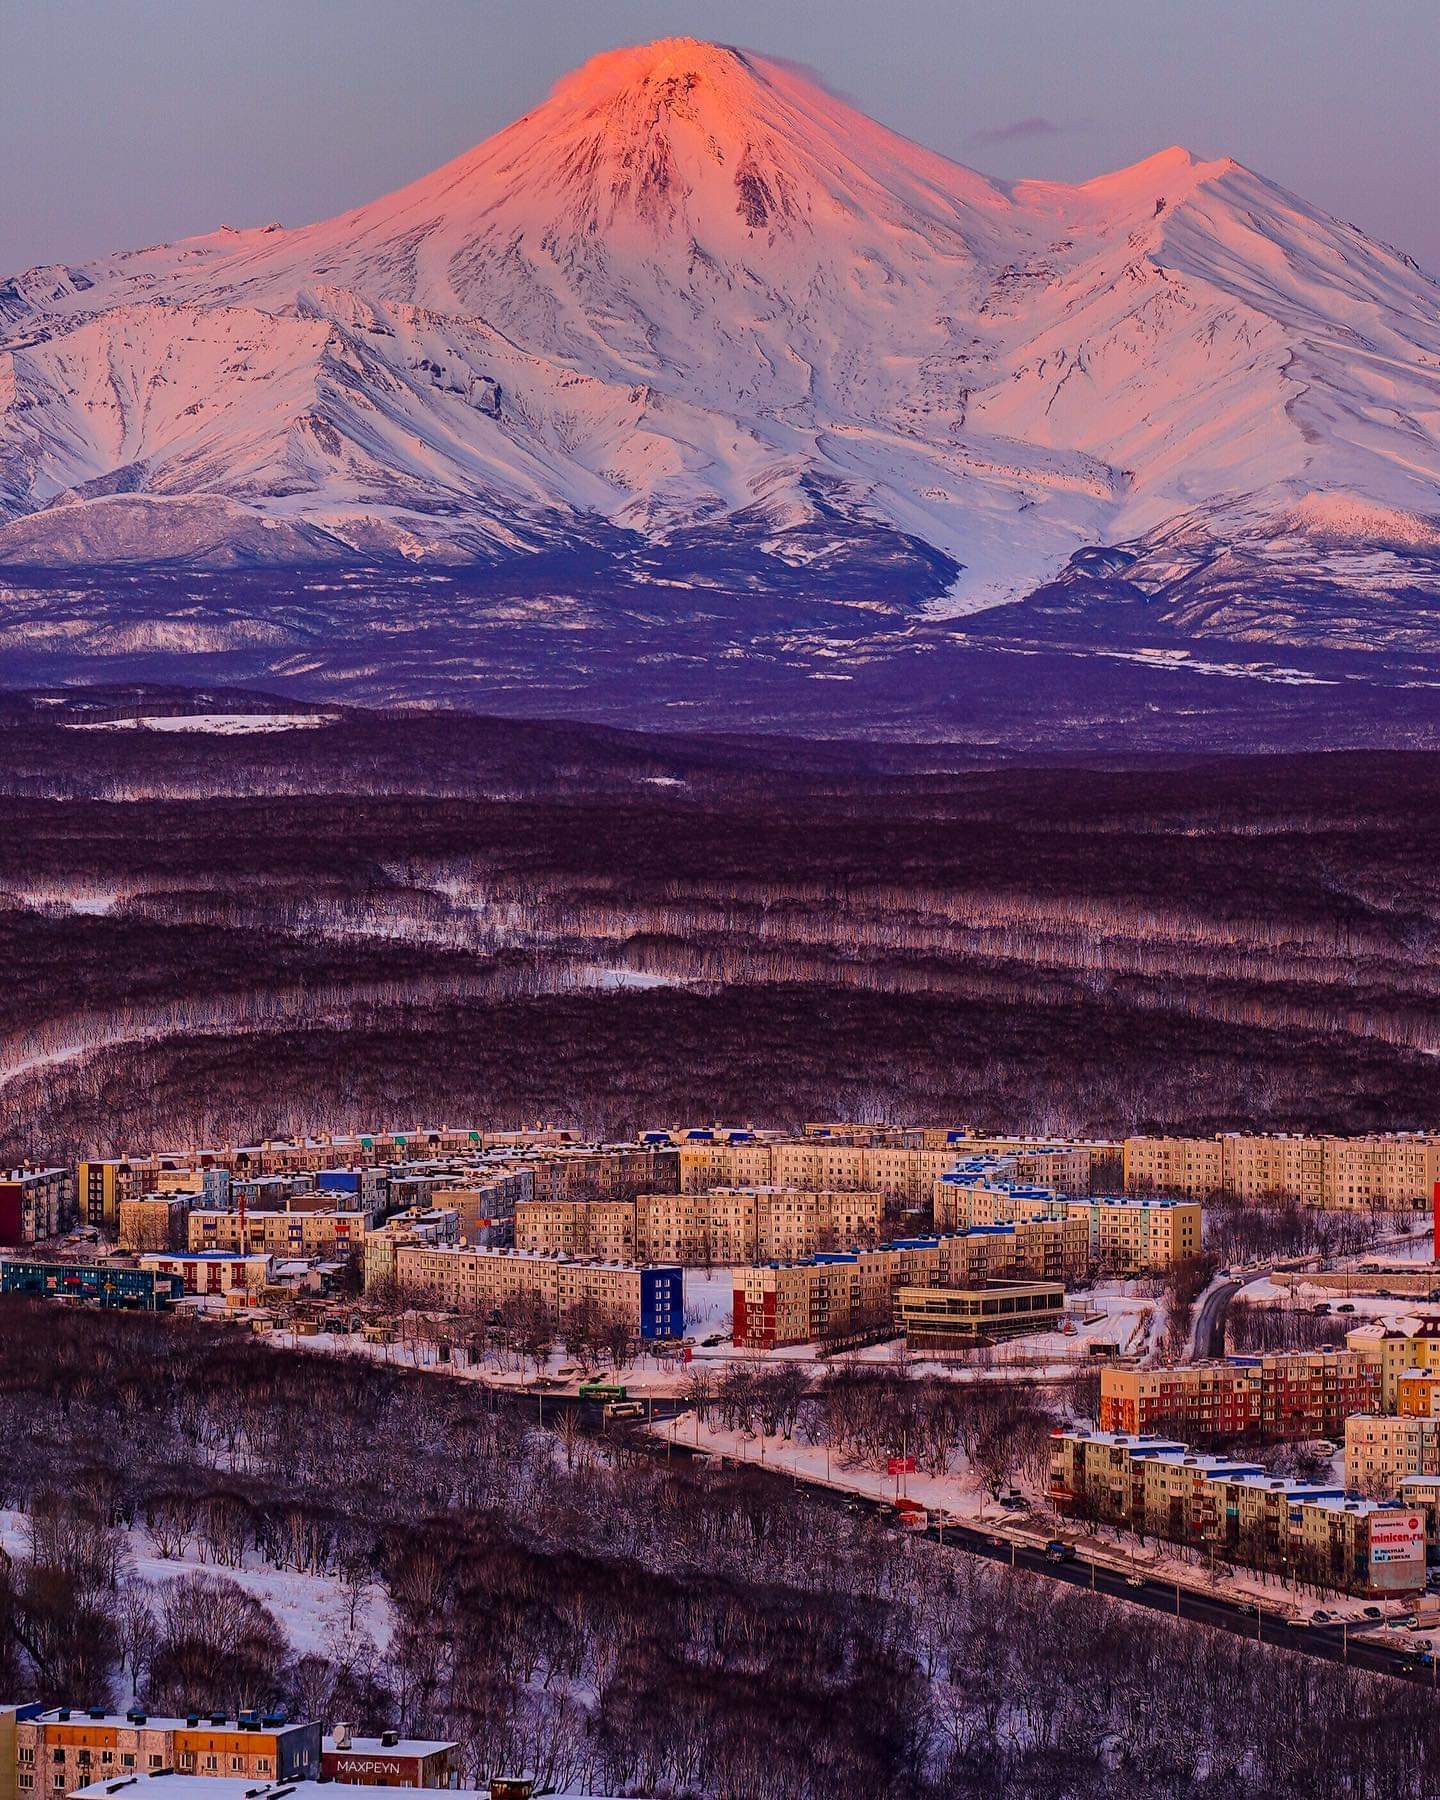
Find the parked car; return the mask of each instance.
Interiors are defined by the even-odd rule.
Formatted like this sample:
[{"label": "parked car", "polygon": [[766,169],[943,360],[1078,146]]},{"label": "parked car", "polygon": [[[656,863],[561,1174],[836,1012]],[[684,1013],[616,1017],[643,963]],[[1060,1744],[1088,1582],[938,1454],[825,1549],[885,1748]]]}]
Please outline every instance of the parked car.
[{"label": "parked car", "polygon": [[1045,1557],[1053,1563],[1066,1563],[1075,1561],[1076,1554],[1073,1546],[1061,1540],[1050,1540],[1045,1547]]},{"label": "parked car", "polygon": [[1368,1619],[1380,1620],[1384,1618],[1383,1609],[1378,1606],[1371,1605],[1363,1608],[1363,1616]]},{"label": "parked car", "polygon": [[1338,1304],[1335,1310],[1339,1313],[1353,1314],[1356,1310],[1353,1303],[1346,1302]]}]

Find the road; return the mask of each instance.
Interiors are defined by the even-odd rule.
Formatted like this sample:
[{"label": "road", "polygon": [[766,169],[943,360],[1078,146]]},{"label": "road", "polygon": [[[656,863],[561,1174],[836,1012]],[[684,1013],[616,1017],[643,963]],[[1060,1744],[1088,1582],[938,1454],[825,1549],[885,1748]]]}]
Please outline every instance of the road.
[{"label": "road", "polygon": [[1225,1320],[1230,1302],[1246,1283],[1240,1280],[1232,1280],[1218,1286],[1210,1291],[1202,1303],[1194,1324],[1192,1337],[1194,1356],[1198,1359],[1223,1356]]},{"label": "road", "polygon": [[[1076,1547],[1072,1560],[1055,1560],[1040,1546],[1000,1526],[945,1523],[914,1532],[947,1551],[959,1551],[1172,1616],[1197,1622],[1325,1660],[1440,1688],[1440,1660],[1421,1665],[1417,1650],[1371,1641],[1337,1622],[1318,1626],[1293,1623],[1277,1612],[1196,1588],[1090,1559]],[[746,1461],[742,1466],[802,1490],[812,1504],[894,1523],[894,1507],[888,1500],[839,1488],[795,1472]],[[646,1440],[655,1454],[695,1455],[685,1443],[635,1431],[634,1440]]]},{"label": "road", "polygon": [[[955,1549],[1166,1614],[1203,1623],[1272,1645],[1433,1686],[1440,1686],[1440,1664],[1420,1665],[1412,1652],[1363,1639],[1337,1623],[1321,1626],[1291,1624],[1278,1614],[1213,1594],[1094,1562],[1076,1550],[1073,1561],[1053,1561],[1043,1549],[997,1529],[948,1524],[931,1526],[922,1534],[937,1545]],[[810,1496],[853,1513],[893,1516],[893,1509],[886,1501],[827,1488],[801,1479]]]}]

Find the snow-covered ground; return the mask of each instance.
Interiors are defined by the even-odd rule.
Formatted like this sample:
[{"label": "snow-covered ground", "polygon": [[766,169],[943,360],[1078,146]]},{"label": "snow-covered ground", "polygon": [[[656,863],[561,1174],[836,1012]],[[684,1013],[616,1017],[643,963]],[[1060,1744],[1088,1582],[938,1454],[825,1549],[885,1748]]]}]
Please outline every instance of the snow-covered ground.
[{"label": "snow-covered ground", "polygon": [[68,721],[65,728],[75,730],[138,730],[167,733],[195,733],[221,735],[242,735],[314,728],[333,723],[337,715],[316,713],[262,713],[258,714],[209,713],[186,715],[158,715],[102,721]]},{"label": "snow-covered ground", "polygon": [[[846,1463],[821,1446],[792,1438],[728,1429],[690,1413],[648,1427],[654,1436],[715,1456],[723,1456],[873,1499],[895,1501],[899,1496],[924,1506],[934,1519],[987,1527],[997,1535],[1031,1545],[1058,1536],[1075,1545],[1080,1554],[1159,1580],[1178,1581],[1185,1587],[1258,1602],[1271,1611],[1307,1619],[1317,1606],[1373,1631],[1363,1611],[1375,1601],[1327,1594],[1322,1598],[1286,1579],[1247,1570],[1213,1566],[1205,1554],[1103,1527],[1082,1527],[1071,1521],[1057,1520],[1040,1495],[1031,1490],[1023,1507],[1009,1507],[993,1499],[961,1458],[949,1471],[891,1475],[881,1468]],[[1440,1624],[1432,1632],[1400,1634],[1417,1645],[1440,1639]],[[1384,1602],[1387,1613],[1406,1611],[1409,1602]]]},{"label": "snow-covered ground", "polygon": [[[1164,1302],[1139,1290],[1147,1284],[1118,1281],[1074,1298],[1073,1331],[1056,1330],[999,1344],[984,1354],[941,1359],[905,1358],[909,1369],[963,1382],[1011,1375],[1055,1380],[1101,1362],[1095,1347],[1130,1358],[1149,1354],[1165,1327]],[[815,1343],[762,1352],[736,1348],[731,1341],[733,1270],[686,1270],[685,1283],[686,1335],[693,1340],[689,1364],[672,1351],[646,1352],[619,1377],[632,1394],[662,1397],[684,1393],[690,1369],[703,1366],[717,1372],[733,1360],[803,1363],[821,1372],[831,1361]],[[276,1330],[267,1341],[279,1346],[334,1353],[355,1353],[401,1366],[427,1369],[516,1389],[529,1387],[537,1377],[573,1386],[574,1360],[558,1346],[539,1367],[531,1359],[475,1367],[442,1360],[438,1346],[414,1335],[388,1345],[367,1344],[359,1337],[338,1338],[325,1333],[302,1337]],[[902,1354],[902,1340],[898,1338],[838,1354],[862,1362],[885,1363]]]},{"label": "snow-covered ground", "polygon": [[[350,1601],[336,1578],[273,1568],[260,1562],[251,1552],[245,1567],[234,1569],[202,1560],[192,1551],[179,1560],[158,1557],[145,1530],[137,1528],[129,1534],[133,1570],[144,1581],[160,1585],[197,1572],[232,1580],[273,1611],[285,1631],[295,1654],[332,1654],[337,1639],[350,1630]],[[383,1651],[389,1643],[395,1622],[388,1597],[379,1585],[368,1588],[355,1606],[355,1629]],[[24,1514],[0,1510],[0,1547],[13,1556],[24,1553],[27,1541]]]}]

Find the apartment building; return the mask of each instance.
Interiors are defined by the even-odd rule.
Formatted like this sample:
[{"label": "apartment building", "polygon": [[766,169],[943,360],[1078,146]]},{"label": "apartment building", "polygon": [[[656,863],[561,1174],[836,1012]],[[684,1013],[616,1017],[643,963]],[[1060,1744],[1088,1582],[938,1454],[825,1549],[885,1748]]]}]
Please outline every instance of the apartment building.
[{"label": "apartment building", "polygon": [[1225,1134],[1221,1139],[1221,1191],[1240,1198],[1258,1200],[1279,1197],[1317,1206],[1325,1204],[1326,1153],[1322,1139],[1294,1134],[1235,1134]]},{"label": "apartment building", "polygon": [[1155,1198],[1129,1199],[1099,1198],[1067,1201],[1067,1215],[1084,1217],[1089,1224],[1091,1260],[1118,1272],[1160,1271],[1200,1254],[1202,1243],[1203,1215],[1198,1202]]},{"label": "apartment building", "polygon": [[18,1717],[23,1713],[38,1712],[38,1706],[25,1707],[12,1703],[0,1703],[0,1800],[17,1800],[17,1767],[15,1731]]},{"label": "apartment building", "polygon": [[179,1250],[186,1248],[191,1195],[173,1194],[145,1194],[120,1200],[117,1219],[119,1248],[132,1252]]},{"label": "apartment building", "polygon": [[1332,1137],[1323,1139],[1325,1167],[1324,1204],[1338,1208],[1392,1210],[1429,1206],[1440,1174],[1440,1134],[1406,1134],[1351,1139]]},{"label": "apartment building", "polygon": [[263,1251],[276,1256],[340,1257],[362,1250],[366,1234],[379,1222],[376,1215],[349,1209],[241,1211],[225,1209],[192,1208],[187,1223],[189,1250]]},{"label": "apartment building", "polygon": [[525,1159],[532,1171],[534,1199],[629,1198],[640,1192],[673,1192],[680,1184],[680,1152],[669,1146],[563,1146],[530,1155]]},{"label": "apartment building", "polygon": [[532,1169],[521,1167],[505,1167],[453,1175],[432,1194],[433,1206],[455,1209],[459,1217],[461,1237],[475,1242],[498,1221],[513,1217],[517,1207],[534,1200],[534,1174]]},{"label": "apartment building", "polygon": [[1336,1209],[1408,1209],[1428,1205],[1440,1174],[1440,1133],[1395,1133],[1353,1138],[1237,1133],[1210,1138],[1128,1137],[1122,1145],[1123,1184],[1127,1194],[1159,1194],[1201,1199],[1216,1195],[1256,1203],[1283,1198]]},{"label": "apartment building", "polygon": [[[715,1188],[787,1188],[813,1192],[878,1192],[885,1200],[916,1208],[930,1202],[936,1180],[966,1158],[967,1140],[927,1148],[888,1139],[876,1142],[846,1141],[818,1138],[772,1140],[753,1138],[682,1144],[678,1150],[680,1190],[698,1192]],[[985,1141],[985,1153],[1013,1156],[1017,1181],[1040,1182],[1081,1195],[1090,1193],[1093,1146],[1060,1146],[1023,1140]]]},{"label": "apartment building", "polygon": [[1166,1440],[1102,1432],[1057,1432],[1053,1443],[1050,1494],[1061,1514],[1107,1522],[1174,1541],[1203,1546],[1220,1555],[1260,1567],[1280,1569],[1357,1594],[1404,1594],[1424,1586],[1427,1543],[1434,1540],[1427,1514],[1415,1502],[1356,1498],[1337,1486],[1279,1479],[1256,1466],[1195,1452]]},{"label": "apartment building", "polygon": [[1440,1372],[1440,1315],[1416,1315],[1358,1326],[1346,1332],[1346,1346],[1378,1362],[1380,1374],[1380,1395],[1379,1410],[1392,1413],[1398,1409],[1401,1378],[1416,1373]]},{"label": "apartment building", "polygon": [[[893,1296],[907,1266],[920,1261],[895,1247],[826,1253],[796,1263],[759,1265],[735,1270],[732,1300],[732,1338],[735,1346],[767,1350],[881,1329],[893,1319]],[[910,1279],[917,1283],[928,1278],[928,1269],[919,1265]]]},{"label": "apartment building", "polygon": [[591,1300],[608,1312],[626,1318],[640,1337],[648,1340],[681,1337],[684,1327],[683,1271],[678,1267],[576,1259],[523,1251],[398,1242],[394,1252],[394,1278],[404,1289],[450,1311],[489,1317],[511,1300],[536,1298],[557,1318],[583,1300]]},{"label": "apartment building", "polygon": [[938,1177],[931,1189],[936,1230],[961,1230],[981,1225],[1011,1223],[1017,1220],[1064,1216],[1067,1201],[1055,1187],[1020,1180],[1016,1158],[984,1155],[966,1160]]},{"label": "apartment building", "polygon": [[72,1216],[72,1183],[69,1171],[61,1168],[34,1168],[22,1167],[0,1172],[0,1247],[18,1247],[56,1236],[69,1227]]},{"label": "apartment building", "polygon": [[980,1227],[965,1233],[897,1241],[870,1249],[824,1252],[790,1262],[773,1262],[734,1270],[732,1337],[736,1345],[767,1349],[878,1330],[895,1322],[895,1295],[900,1288],[973,1290],[997,1280],[1056,1280],[1084,1268],[1083,1226],[1079,1221],[1048,1220],[1013,1226]]},{"label": "apartment building", "polygon": [[1057,1432],[1053,1435],[1050,1476],[1050,1497],[1057,1510],[1065,1515],[1125,1525],[1143,1512],[1141,1481],[1145,1459],[1166,1454],[1184,1456],[1188,1447],[1178,1440],[1100,1430],[1083,1432]]},{"label": "apartment building", "polygon": [[1175,1432],[1194,1444],[1241,1438],[1276,1441],[1340,1437],[1349,1414],[1373,1411],[1381,1404],[1380,1364],[1363,1351],[1347,1349],[1271,1353],[1161,1368],[1103,1368],[1098,1413],[1101,1430],[1124,1433]]},{"label": "apartment building", "polygon": [[1396,1410],[1400,1416],[1423,1419],[1440,1419],[1440,1371],[1412,1370],[1398,1376]]},{"label": "apartment building", "polygon": [[75,1184],[76,1210],[81,1222],[106,1230],[114,1230],[118,1226],[121,1208],[125,1201],[145,1191],[149,1175],[127,1159],[84,1160],[77,1165]]},{"label": "apartment building", "polygon": [[221,1715],[191,1715],[187,1718],[151,1717],[137,1709],[123,1715],[62,1707],[42,1711],[22,1708],[15,1725],[18,1800],[56,1800],[94,1782],[131,1777],[160,1770],[261,1781],[308,1779],[319,1775],[321,1767],[321,1727],[315,1723],[288,1723],[279,1717],[244,1714],[231,1720]]},{"label": "apartment building", "polygon": [[538,1198],[518,1204],[514,1216],[514,1247],[527,1252],[573,1256],[598,1256],[613,1260],[635,1261],[637,1254],[636,1202],[631,1199],[572,1199]]},{"label": "apartment building", "polygon": [[962,1229],[991,1224],[1041,1220],[1060,1217],[1084,1221],[1089,1237],[1090,1260],[1125,1273],[1161,1270],[1200,1253],[1204,1214],[1198,1202],[1133,1196],[1099,1196],[1084,1198],[1063,1195],[1053,1189],[1009,1179],[1017,1166],[1011,1157],[987,1156],[968,1160],[935,1179],[932,1194],[937,1229]]},{"label": "apartment building", "polygon": [[1201,1200],[1224,1192],[1223,1155],[1219,1138],[1161,1137],[1127,1137],[1122,1144],[1123,1188],[1127,1195],[1155,1194]]},{"label": "apartment building", "polygon": [[877,1192],[810,1193],[782,1188],[726,1188],[687,1193],[643,1194],[632,1200],[535,1200],[516,1207],[515,1247],[540,1252],[680,1263],[689,1266],[721,1266],[772,1258],[790,1259],[837,1245],[879,1241],[884,1201]]},{"label": "apartment building", "polygon": [[1346,1487],[1354,1492],[1372,1496],[1397,1494],[1400,1482],[1409,1477],[1440,1477],[1440,1418],[1360,1413],[1345,1420],[1344,1433]]},{"label": "apartment building", "polygon": [[367,1292],[395,1279],[395,1250],[401,1244],[453,1245],[460,1241],[459,1215],[453,1208],[412,1209],[396,1215],[366,1235],[363,1248],[363,1284]]}]

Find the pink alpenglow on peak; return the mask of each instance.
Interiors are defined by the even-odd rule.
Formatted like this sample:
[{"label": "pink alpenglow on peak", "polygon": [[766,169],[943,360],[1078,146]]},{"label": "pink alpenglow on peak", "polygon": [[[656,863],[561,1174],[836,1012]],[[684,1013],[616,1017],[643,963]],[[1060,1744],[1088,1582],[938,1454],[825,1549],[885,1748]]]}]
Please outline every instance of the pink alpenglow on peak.
[{"label": "pink alpenglow on peak", "polygon": [[742,529],[777,570],[823,562],[848,533],[923,547],[938,575],[916,603],[960,615],[1021,598],[1058,575],[1083,546],[1263,543],[1303,530],[1311,547],[1365,539],[1382,518],[1388,544],[1427,544],[1440,510],[1440,288],[1410,261],[1235,163],[1174,148],[1081,184],[995,181],[871,121],[794,64],[723,45],[673,37],[592,57],[528,114],[436,172],[336,218],[298,227],[231,230],[0,282],[0,563],[497,563],[619,532],[660,544]]}]

